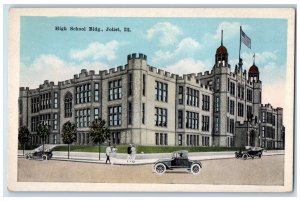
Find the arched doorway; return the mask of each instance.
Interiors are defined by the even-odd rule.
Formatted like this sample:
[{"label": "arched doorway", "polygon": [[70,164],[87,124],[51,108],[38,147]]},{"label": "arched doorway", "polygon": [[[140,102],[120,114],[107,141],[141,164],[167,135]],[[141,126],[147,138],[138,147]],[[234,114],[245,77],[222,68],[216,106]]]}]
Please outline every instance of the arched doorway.
[{"label": "arched doorway", "polygon": [[250,145],[251,147],[255,147],[255,132],[256,131],[252,130],[250,132]]}]

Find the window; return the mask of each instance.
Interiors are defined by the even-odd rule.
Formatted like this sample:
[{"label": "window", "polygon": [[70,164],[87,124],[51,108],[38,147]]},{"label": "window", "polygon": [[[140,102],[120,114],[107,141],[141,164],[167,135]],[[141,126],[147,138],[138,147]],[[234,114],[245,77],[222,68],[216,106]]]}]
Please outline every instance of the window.
[{"label": "window", "polygon": [[202,131],[209,131],[209,116],[206,116],[202,115]]},{"label": "window", "polygon": [[40,97],[40,101],[41,99],[40,104],[40,110],[49,109],[51,108],[51,93],[49,92],[50,93],[41,94]]},{"label": "window", "polygon": [[145,124],[145,103],[142,103],[142,124]]},{"label": "window", "polygon": [[267,123],[271,124],[272,122],[272,113],[268,112],[267,113]]},{"label": "window", "polygon": [[39,107],[39,97],[33,97],[35,98],[31,98],[31,113],[37,113],[38,112],[40,108]]},{"label": "window", "polygon": [[109,107],[108,110],[109,114],[108,115],[109,122],[109,126],[121,126],[122,113],[122,109],[121,106],[115,106],[113,107]]},{"label": "window", "polygon": [[216,91],[219,91],[220,89],[220,78],[218,76],[216,79]]},{"label": "window", "polygon": [[202,95],[202,110],[207,111],[211,110],[210,109],[210,97],[206,95]]},{"label": "window", "polygon": [[168,137],[167,133],[155,133],[155,136],[156,140],[155,138],[156,145],[168,145]]},{"label": "window", "polygon": [[184,111],[180,110],[178,112],[178,128],[182,129],[183,127],[183,112]]},{"label": "window", "polygon": [[253,102],[252,101],[252,90],[247,89],[247,101]]},{"label": "window", "polygon": [[193,129],[199,129],[199,113],[193,112],[189,112],[188,110],[186,113],[186,128]]},{"label": "window", "polygon": [[166,109],[155,107],[155,112],[156,110],[155,117],[155,126],[163,127],[167,127],[167,109]]},{"label": "window", "polygon": [[234,96],[235,94],[235,83],[231,82],[230,83],[230,94]]},{"label": "window", "polygon": [[54,107],[55,109],[58,108],[58,92],[54,92]]},{"label": "window", "polygon": [[114,100],[121,99],[122,97],[122,80],[120,79],[118,80],[110,81],[109,84],[109,100]]},{"label": "window", "polygon": [[238,103],[238,116],[243,117],[244,115],[244,104],[240,103]]},{"label": "window", "polygon": [[143,86],[142,90],[143,96],[145,96],[146,90],[146,76],[147,75],[143,74]]},{"label": "window", "polygon": [[94,86],[94,101],[97,102],[99,101],[99,83],[95,83]]},{"label": "window", "polygon": [[129,125],[132,124],[132,104],[130,101],[128,104],[128,123]]},{"label": "window", "polygon": [[156,81],[155,92],[156,100],[160,101],[167,102],[168,90],[168,84],[163,83],[158,81]]},{"label": "window", "polygon": [[82,84],[84,85],[80,85],[76,86],[76,104],[85,103],[91,102],[91,85],[89,84]]},{"label": "window", "polygon": [[266,127],[262,126],[262,137],[265,138],[265,128]]},{"label": "window", "polygon": [[199,135],[187,135],[187,145],[190,146],[199,146]]},{"label": "window", "polygon": [[80,128],[83,127],[89,127],[90,125],[90,109],[81,109],[79,110],[75,110],[75,118],[76,126]]},{"label": "window", "polygon": [[183,104],[183,86],[179,86],[178,97],[178,102],[179,104]]},{"label": "window", "polygon": [[67,92],[64,99],[64,114],[65,118],[72,117],[72,94],[69,92]]},{"label": "window", "polygon": [[49,114],[43,114],[39,116],[39,123],[41,123],[45,125],[49,125],[50,127],[51,123],[51,115]]},{"label": "window", "polygon": [[230,100],[230,114],[234,115],[235,107],[235,102],[232,100]]},{"label": "window", "polygon": [[220,101],[219,97],[216,97],[215,100],[215,112],[219,112],[220,106]]},{"label": "window", "polygon": [[178,145],[181,146],[182,146],[182,134],[178,134]]},{"label": "window", "polygon": [[57,130],[58,126],[58,114],[56,113],[54,113],[53,120],[53,130]]},{"label": "window", "polygon": [[247,116],[248,120],[253,120],[250,118],[253,118],[252,107],[252,106],[247,105]]},{"label": "window", "polygon": [[229,114],[230,110],[230,105],[229,96],[227,99],[227,111]]},{"label": "window", "polygon": [[37,130],[37,126],[39,123],[39,116],[34,116],[32,117],[31,118],[31,130],[32,132],[36,132]]},{"label": "window", "polygon": [[230,79],[228,77],[227,83],[228,91],[230,91]]},{"label": "window", "polygon": [[94,108],[94,120],[99,119],[99,108]]},{"label": "window", "polygon": [[121,134],[120,132],[112,132],[109,134],[111,134],[110,138],[111,136],[111,139],[112,144],[120,144]]},{"label": "window", "polygon": [[234,119],[230,119],[230,128],[229,132],[233,134],[234,134]]},{"label": "window", "polygon": [[243,87],[239,85],[238,88],[238,97],[242,99],[244,99],[244,88]]},{"label": "window", "polygon": [[216,119],[215,124],[215,133],[219,133],[219,118],[217,115],[216,117],[215,121]]},{"label": "window", "polygon": [[229,132],[230,128],[230,121],[228,116],[227,118],[227,132]]},{"label": "window", "polygon": [[186,101],[187,105],[198,107],[199,107],[199,91],[191,88],[187,87],[186,97]]},{"label": "window", "polygon": [[209,146],[209,143],[210,137],[202,136],[202,146]]},{"label": "window", "polygon": [[128,96],[131,96],[132,94],[132,90],[133,86],[132,88],[133,84],[132,73],[128,74]]}]

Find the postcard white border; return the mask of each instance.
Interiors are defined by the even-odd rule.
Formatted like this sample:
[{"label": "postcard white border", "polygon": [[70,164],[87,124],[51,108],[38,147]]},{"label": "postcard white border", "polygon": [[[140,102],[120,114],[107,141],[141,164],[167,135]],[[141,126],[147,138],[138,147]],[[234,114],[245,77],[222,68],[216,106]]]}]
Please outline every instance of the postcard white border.
[{"label": "postcard white border", "polygon": [[[293,166],[294,118],[294,63],[295,33],[295,10],[291,8],[12,8],[9,12],[9,35],[8,86],[9,90],[8,97],[8,140],[7,187],[9,191],[58,191],[97,192],[290,192],[293,188]],[[105,183],[82,183],[50,182],[17,182],[17,161],[18,127],[17,125],[18,119],[19,74],[20,70],[20,16],[72,16],[101,17],[180,17],[235,18],[267,18],[288,19],[288,27],[287,34],[288,38],[287,45],[287,80],[284,110],[284,119],[286,131],[286,138],[284,164],[284,186],[251,185],[215,185],[193,184],[136,184],[128,183],[124,184],[114,183],[109,184]]]}]

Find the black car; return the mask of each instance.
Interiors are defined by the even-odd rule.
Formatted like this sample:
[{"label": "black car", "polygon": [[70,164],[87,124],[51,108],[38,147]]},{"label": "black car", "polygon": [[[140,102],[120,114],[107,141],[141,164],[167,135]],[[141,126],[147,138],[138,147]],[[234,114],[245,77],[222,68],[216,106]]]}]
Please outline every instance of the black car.
[{"label": "black car", "polygon": [[38,159],[47,160],[51,159],[53,154],[52,153],[52,148],[53,150],[54,146],[45,145],[43,151],[43,146],[41,146],[31,151],[31,152],[25,155],[26,159]]},{"label": "black car", "polygon": [[237,152],[235,152],[235,157],[238,158],[236,159],[241,158],[245,160],[250,157],[250,158],[254,159],[254,157],[256,157],[261,158],[262,154],[262,153],[264,149],[259,147],[246,147],[244,151],[240,150]]},{"label": "black car", "polygon": [[173,157],[170,159],[161,159],[156,162],[155,163],[153,167],[155,172],[158,174],[162,174],[165,173],[166,170],[183,169],[183,168],[188,170],[189,171],[194,174],[199,174],[201,170],[202,166],[201,162],[197,160],[189,160],[188,157],[188,151],[182,150],[183,151],[179,151],[173,152]]}]

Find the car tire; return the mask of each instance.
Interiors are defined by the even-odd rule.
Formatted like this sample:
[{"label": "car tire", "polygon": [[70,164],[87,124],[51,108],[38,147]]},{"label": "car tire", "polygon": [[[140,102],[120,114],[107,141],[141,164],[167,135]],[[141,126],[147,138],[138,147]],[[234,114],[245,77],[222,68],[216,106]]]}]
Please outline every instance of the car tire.
[{"label": "car tire", "polygon": [[47,155],[42,155],[42,159],[45,160],[49,159],[48,158]]},{"label": "car tire", "polygon": [[166,168],[165,164],[161,163],[159,163],[155,165],[154,169],[157,174],[164,174],[166,170]]},{"label": "car tire", "polygon": [[247,154],[243,154],[242,158],[245,160],[248,158]]},{"label": "car tire", "polygon": [[258,157],[261,158],[262,156],[262,154],[259,154]]},{"label": "car tire", "polygon": [[238,160],[239,156],[239,155],[236,151],[235,154],[235,158],[237,158]]},{"label": "car tire", "polygon": [[191,169],[190,169],[193,174],[199,174],[201,170],[201,168],[199,164],[192,164]]}]

